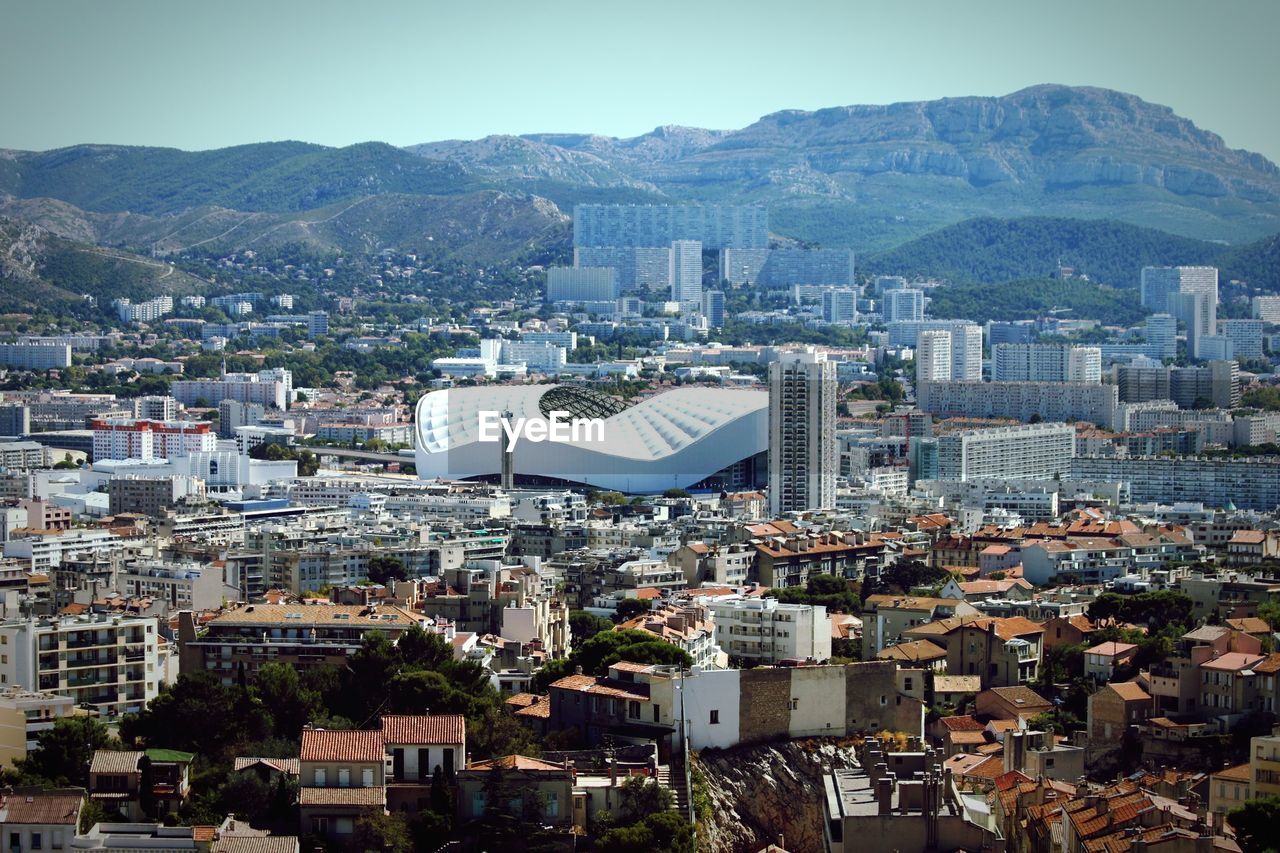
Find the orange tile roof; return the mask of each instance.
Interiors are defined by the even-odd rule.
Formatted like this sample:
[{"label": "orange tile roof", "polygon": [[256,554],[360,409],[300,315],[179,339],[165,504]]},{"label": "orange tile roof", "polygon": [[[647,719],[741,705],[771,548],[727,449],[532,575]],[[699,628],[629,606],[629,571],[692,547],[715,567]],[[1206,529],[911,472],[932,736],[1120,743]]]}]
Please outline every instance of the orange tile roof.
[{"label": "orange tile roof", "polygon": [[313,787],[307,786],[300,789],[299,803],[304,806],[385,806],[385,788],[377,786],[371,787]]},{"label": "orange tile roof", "polygon": [[348,761],[352,762],[379,763],[385,759],[386,752],[382,732],[378,730],[339,730],[305,729],[302,733],[300,752],[300,760],[304,762]]},{"label": "orange tile roof", "polygon": [[1134,682],[1114,682],[1106,685],[1126,701],[1151,701],[1152,697],[1141,686]]},{"label": "orange tile roof", "polygon": [[392,715],[383,717],[381,727],[384,743],[403,745],[434,744],[463,744],[465,740],[465,718],[461,715],[418,715],[412,716]]}]

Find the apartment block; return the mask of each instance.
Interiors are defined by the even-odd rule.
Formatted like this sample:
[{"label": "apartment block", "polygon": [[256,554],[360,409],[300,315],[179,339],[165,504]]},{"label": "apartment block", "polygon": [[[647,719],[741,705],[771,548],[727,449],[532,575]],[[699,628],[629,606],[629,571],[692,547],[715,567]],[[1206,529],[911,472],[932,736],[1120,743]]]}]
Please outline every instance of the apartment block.
[{"label": "apartment block", "polygon": [[106,716],[138,711],[158,693],[163,674],[159,665],[156,623],[152,618],[99,614],[51,619],[12,620],[0,624],[0,646],[8,650],[0,658],[0,683],[71,696],[76,706],[90,705]]},{"label": "apartment block", "polygon": [[728,657],[750,663],[772,665],[784,661],[803,661],[824,662],[831,657],[831,620],[823,606],[782,603],[773,598],[732,598],[715,601],[709,606],[714,618],[716,643]]}]

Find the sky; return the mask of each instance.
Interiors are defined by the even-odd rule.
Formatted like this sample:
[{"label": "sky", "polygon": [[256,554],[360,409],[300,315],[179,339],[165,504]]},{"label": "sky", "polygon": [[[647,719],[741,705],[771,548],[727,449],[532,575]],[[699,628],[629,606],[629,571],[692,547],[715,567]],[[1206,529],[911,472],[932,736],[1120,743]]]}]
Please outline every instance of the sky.
[{"label": "sky", "polygon": [[196,3],[173,0],[0,0],[0,147],[41,150],[88,142],[204,149],[289,138],[335,146],[376,139],[398,145],[501,133],[586,132],[631,137],[665,124],[735,129],[777,110],[1001,94],[1044,82],[1112,87],[1164,105],[1221,135],[1229,146],[1254,150],[1280,162],[1280,53],[1272,44],[1280,28],[1280,3],[1275,0],[1079,0],[832,2],[732,0],[597,0],[590,2],[547,0],[401,0],[221,0]]}]

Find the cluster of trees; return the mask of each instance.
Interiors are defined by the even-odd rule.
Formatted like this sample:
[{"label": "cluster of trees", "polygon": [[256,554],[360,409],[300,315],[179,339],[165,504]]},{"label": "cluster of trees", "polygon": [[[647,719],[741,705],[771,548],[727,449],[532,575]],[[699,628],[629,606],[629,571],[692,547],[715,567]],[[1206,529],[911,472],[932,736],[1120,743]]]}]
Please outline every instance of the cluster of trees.
[{"label": "cluster of trees", "polygon": [[938,287],[931,292],[931,314],[938,317],[971,319],[979,323],[995,320],[1035,319],[1054,311],[1068,310],[1073,317],[1104,319],[1110,324],[1135,324],[1146,314],[1131,291],[1120,290],[1081,280],[1024,279],[996,284],[955,284]]},{"label": "cluster of trees", "polygon": [[1144,265],[1185,264],[1217,264],[1224,250],[1218,245],[1157,230],[1108,220],[1087,220],[1059,217],[1026,217],[1011,219],[980,217],[955,224],[868,257],[864,267],[870,272],[947,279],[953,282],[990,284],[1048,276],[1063,262],[1090,276],[1092,280],[1136,289]]},{"label": "cluster of trees", "polygon": [[[292,802],[292,791],[264,790],[260,782],[231,772],[235,755],[297,756],[302,729],[308,723],[328,729],[375,728],[385,714],[430,712],[464,714],[468,721],[468,747],[476,759],[514,753],[539,755],[542,747],[530,731],[501,709],[502,699],[478,664],[454,660],[451,646],[442,637],[412,628],[393,645],[383,634],[369,633],[347,667],[300,670],[281,664],[265,664],[251,683],[242,669],[234,685],[224,685],[217,674],[204,672],[183,675],[139,713],[122,718],[119,738],[124,744],[177,749],[195,753],[193,795],[182,818],[193,823],[215,823],[228,812],[270,819],[283,801]],[[117,745],[95,721],[61,720],[42,745],[19,770],[25,775],[18,781],[45,780],[50,784],[85,784],[84,773],[93,749]]]},{"label": "cluster of trees", "polygon": [[1242,396],[1241,403],[1243,407],[1271,411],[1280,411],[1280,386],[1263,386],[1246,391]]},{"label": "cluster of trees", "polygon": [[600,630],[584,642],[576,644],[566,659],[549,662],[535,677],[532,690],[542,692],[552,682],[576,672],[579,666],[586,675],[602,676],[606,674],[609,666],[620,661],[688,667],[692,665],[692,660],[686,652],[650,633],[642,630],[627,629],[623,630]]},{"label": "cluster of trees", "polygon": [[766,593],[770,597],[777,598],[780,602],[823,606],[830,612],[859,613],[861,608],[860,586],[859,582],[828,574],[815,574],[809,576],[804,587],[773,588]]},{"label": "cluster of trees", "polygon": [[309,449],[283,445],[273,442],[264,442],[251,448],[248,455],[252,458],[261,460],[276,461],[296,460],[298,464],[298,476],[314,476],[319,469],[319,458]]}]

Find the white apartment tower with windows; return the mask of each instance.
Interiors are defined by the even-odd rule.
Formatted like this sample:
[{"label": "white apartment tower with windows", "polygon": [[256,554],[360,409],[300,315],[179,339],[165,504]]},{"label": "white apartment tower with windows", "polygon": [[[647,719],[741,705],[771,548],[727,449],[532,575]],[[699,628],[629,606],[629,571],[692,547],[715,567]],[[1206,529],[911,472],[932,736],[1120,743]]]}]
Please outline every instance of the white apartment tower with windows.
[{"label": "white apartment tower with windows", "polygon": [[834,506],[836,474],[838,469],[837,444],[835,432],[837,387],[835,362],[827,361],[826,354],[810,350],[783,353],[778,361],[769,365],[769,501],[771,514],[775,516],[787,512]]},{"label": "white apartment tower with windows", "polygon": [[952,376],[952,337],[949,331],[938,330],[922,331],[918,337],[915,356],[917,381],[940,380],[950,380]]},{"label": "white apartment tower with windows", "polygon": [[701,309],[702,301],[702,243],[694,240],[675,240],[671,245],[670,275],[671,287],[671,300],[680,303],[683,312],[695,312]]}]

